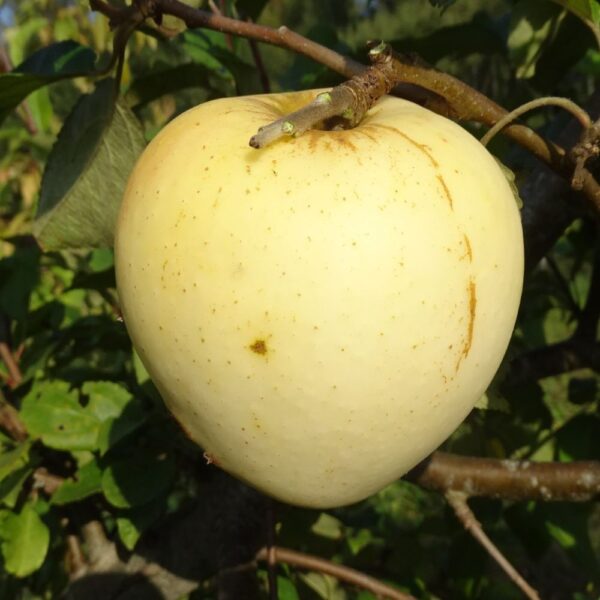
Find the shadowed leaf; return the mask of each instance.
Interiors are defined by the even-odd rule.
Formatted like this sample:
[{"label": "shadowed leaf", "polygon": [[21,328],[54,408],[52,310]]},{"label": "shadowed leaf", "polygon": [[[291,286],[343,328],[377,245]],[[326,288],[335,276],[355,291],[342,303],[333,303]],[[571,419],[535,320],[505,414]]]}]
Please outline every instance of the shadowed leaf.
[{"label": "shadowed leaf", "polygon": [[64,41],[53,44],[38,51],[33,54],[11,72],[0,75],[0,122],[22,101],[32,92],[41,87],[62,79],[90,74],[93,70],[96,56],[92,50],[73,41]]},{"label": "shadowed leaf", "polygon": [[41,246],[46,250],[94,247],[107,247],[112,245],[115,222],[126,182],[132,168],[145,143],[141,127],[132,112],[115,101],[115,88],[114,81],[107,79],[100,82],[93,93],[82,97],[68,117],[49,158],[43,179],[38,212],[34,226],[34,233]]}]

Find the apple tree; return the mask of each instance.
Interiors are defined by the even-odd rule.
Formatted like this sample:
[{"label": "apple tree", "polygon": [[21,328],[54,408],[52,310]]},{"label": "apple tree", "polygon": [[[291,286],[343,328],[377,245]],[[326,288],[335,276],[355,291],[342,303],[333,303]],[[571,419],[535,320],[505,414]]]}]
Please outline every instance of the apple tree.
[{"label": "apple tree", "polygon": [[[600,594],[600,419],[599,415],[600,215],[600,89],[600,4],[595,0],[438,0],[325,2],[261,0],[5,0],[0,6],[0,556],[0,598],[225,599],[512,598],[591,600]],[[307,509],[277,501],[225,473],[210,454],[192,442],[167,409],[127,331],[115,280],[114,229],[127,181],[146,145],[177,116],[196,105],[220,98],[346,85],[358,81],[370,97],[357,103],[365,109],[388,92],[459,123],[496,157],[518,203],[524,238],[525,284],[514,334],[496,376],[471,413],[443,445],[398,480],[360,502],[339,508]],[[313,107],[246,137],[255,147],[278,143],[279,137],[313,127],[325,117],[348,117],[348,105],[341,101],[332,113]],[[382,80],[368,63],[374,48],[384,48],[389,60]],[[180,315],[177,307],[164,317],[164,337]],[[313,186],[318,205],[320,183],[299,168],[301,180]],[[168,372],[174,355],[166,350],[156,360]],[[391,456],[407,442],[400,436],[389,443]],[[256,340],[252,351],[264,355],[269,341]],[[376,441],[364,431],[364,453]],[[343,126],[360,126],[360,111]],[[130,234],[124,246],[134,250],[138,239]]]}]

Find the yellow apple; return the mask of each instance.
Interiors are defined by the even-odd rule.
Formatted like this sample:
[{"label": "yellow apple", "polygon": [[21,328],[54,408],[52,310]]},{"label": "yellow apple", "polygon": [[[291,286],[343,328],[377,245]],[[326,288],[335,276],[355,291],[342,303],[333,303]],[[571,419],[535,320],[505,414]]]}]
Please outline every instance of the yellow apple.
[{"label": "yellow apple", "polygon": [[221,99],[203,104],[181,115],[162,130],[143,153],[129,181],[116,228],[117,283],[125,321],[135,347],[173,415],[216,465],[278,499],[303,506],[330,507],[359,501],[399,477],[434,450],[460,424],[487,387],[501,362],[514,326],[522,286],[523,246],[519,212],[509,185],[493,157],[462,127],[405,100],[384,97],[355,129],[344,131],[314,130],[256,151],[247,142],[258,128],[310,102],[320,90],[306,92]]}]

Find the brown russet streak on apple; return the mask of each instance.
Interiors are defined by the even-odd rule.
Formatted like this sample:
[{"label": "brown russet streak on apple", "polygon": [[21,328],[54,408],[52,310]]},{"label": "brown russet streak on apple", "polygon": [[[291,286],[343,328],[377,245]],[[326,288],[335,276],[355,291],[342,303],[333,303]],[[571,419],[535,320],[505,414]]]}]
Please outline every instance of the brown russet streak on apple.
[{"label": "brown russet streak on apple", "polygon": [[425,154],[433,166],[437,169],[439,166],[438,162],[434,158],[429,151],[431,149],[424,144],[422,144],[413,139],[409,136],[395,127],[389,126],[378,123],[371,126],[386,130],[391,131],[399,135],[404,139],[410,144]]},{"label": "brown russet streak on apple", "polygon": [[453,210],[453,199],[450,191],[443,177],[439,172],[439,164],[431,154],[429,146],[420,143],[415,140],[395,127],[379,124],[375,124],[370,126],[392,131],[398,134],[410,144],[425,154],[432,165],[437,171],[436,176],[442,188],[444,194],[449,204],[451,210]]},{"label": "brown russet streak on apple", "polygon": [[466,338],[456,366],[456,370],[457,372],[463,359],[467,357],[471,348],[472,343],[477,303],[476,285],[473,279],[471,278],[467,287],[468,296],[469,296],[468,306],[469,316]]},{"label": "brown russet streak on apple", "polygon": [[449,190],[441,174],[438,173],[436,176],[443,189],[445,195],[449,203],[451,209],[453,209],[453,200]]},{"label": "brown russet streak on apple", "polygon": [[250,350],[255,353],[263,356],[268,353],[268,349],[266,343],[264,339],[258,339],[252,343],[249,347]]},{"label": "brown russet streak on apple", "polygon": [[367,138],[376,144],[380,144],[377,135],[369,133],[368,130],[372,127],[369,125],[360,125],[353,130],[354,134],[359,134]]},{"label": "brown russet streak on apple", "polygon": [[318,146],[326,151],[335,153],[339,150],[334,147],[334,143],[355,153],[359,153],[359,150],[351,140],[350,136],[355,134],[356,130],[334,131],[312,129],[305,132],[297,140],[307,139],[309,149],[313,154]]},{"label": "brown russet streak on apple", "polygon": [[468,262],[472,262],[473,257],[472,252],[470,241],[467,235],[463,233],[463,238],[466,248],[466,255],[470,261]]}]

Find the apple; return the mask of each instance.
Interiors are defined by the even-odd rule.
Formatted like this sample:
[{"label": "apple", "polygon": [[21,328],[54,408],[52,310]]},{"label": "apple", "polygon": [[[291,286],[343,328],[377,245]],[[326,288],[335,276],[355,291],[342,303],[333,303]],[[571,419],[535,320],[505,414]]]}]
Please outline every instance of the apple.
[{"label": "apple", "polygon": [[360,501],[398,478],[428,455],[454,431],[483,394],[501,362],[513,329],[522,288],[523,244],[519,212],[511,188],[496,161],[478,141],[458,125],[415,104],[392,97],[382,98],[355,129],[340,131],[310,130],[300,137],[281,140],[261,150],[250,149],[248,141],[258,128],[309,103],[321,89],[304,92],[231,98],[207,102],[177,117],[150,142],[130,177],[116,228],[116,262],[118,289],[125,322],[138,353],[169,408],[191,438],[205,449],[208,460],[266,493],[289,503],[312,507],[332,507]]}]

